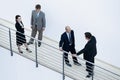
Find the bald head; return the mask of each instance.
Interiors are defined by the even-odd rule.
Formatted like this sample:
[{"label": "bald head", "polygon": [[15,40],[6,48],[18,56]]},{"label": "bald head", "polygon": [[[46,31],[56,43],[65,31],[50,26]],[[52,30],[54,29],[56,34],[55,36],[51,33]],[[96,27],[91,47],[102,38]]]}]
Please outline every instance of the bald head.
[{"label": "bald head", "polygon": [[70,33],[71,31],[71,30],[70,26],[66,26],[65,28],[66,32]]}]

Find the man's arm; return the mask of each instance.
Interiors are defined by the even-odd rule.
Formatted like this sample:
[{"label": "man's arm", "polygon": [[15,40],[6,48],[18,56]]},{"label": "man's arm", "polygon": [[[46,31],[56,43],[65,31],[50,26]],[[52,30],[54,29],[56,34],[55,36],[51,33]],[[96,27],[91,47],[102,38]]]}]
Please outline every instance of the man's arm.
[{"label": "man's arm", "polygon": [[43,25],[42,26],[44,30],[46,26],[46,21],[45,14],[43,12],[43,16],[42,23]]},{"label": "man's arm", "polygon": [[84,53],[84,49],[80,50],[77,54],[78,56]]},{"label": "man's arm", "polygon": [[73,37],[73,44],[75,48],[75,40],[74,31],[72,29]]},{"label": "man's arm", "polygon": [[61,35],[61,38],[59,44],[59,48],[62,52],[62,46],[64,42],[63,35]]},{"label": "man's arm", "polygon": [[33,12],[32,10],[31,19],[31,27],[33,24]]},{"label": "man's arm", "polygon": [[90,50],[92,46],[92,43],[87,43],[84,48],[85,49],[80,50],[77,54],[77,55],[81,55],[80,54],[88,52],[88,50]]}]

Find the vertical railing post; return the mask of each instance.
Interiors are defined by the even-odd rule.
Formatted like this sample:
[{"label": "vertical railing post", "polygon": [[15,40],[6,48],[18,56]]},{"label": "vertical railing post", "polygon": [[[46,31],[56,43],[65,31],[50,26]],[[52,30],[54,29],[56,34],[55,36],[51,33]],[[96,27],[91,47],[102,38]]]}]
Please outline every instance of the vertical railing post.
[{"label": "vertical railing post", "polygon": [[93,72],[94,68],[94,64],[92,62],[92,80],[94,79],[94,70]]},{"label": "vertical railing post", "polygon": [[64,68],[64,52],[62,58],[63,56],[63,68],[62,66],[63,72],[63,80],[65,80]]},{"label": "vertical railing post", "polygon": [[11,35],[11,31],[9,27],[9,38],[10,48],[11,56],[13,56],[12,46]]},{"label": "vertical railing post", "polygon": [[38,63],[37,56],[37,41],[35,39],[35,55],[36,63],[36,67],[38,67]]},{"label": "vertical railing post", "polygon": [[94,74],[92,72],[92,80],[93,80],[93,76]]}]

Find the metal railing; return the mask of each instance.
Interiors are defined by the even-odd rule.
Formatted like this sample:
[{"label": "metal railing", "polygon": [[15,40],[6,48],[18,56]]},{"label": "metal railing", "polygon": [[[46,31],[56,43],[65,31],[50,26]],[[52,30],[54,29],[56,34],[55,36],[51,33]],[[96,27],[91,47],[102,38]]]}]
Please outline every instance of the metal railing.
[{"label": "metal railing", "polygon": [[[38,47],[38,41],[40,41],[34,38],[33,39],[35,40],[35,44],[30,45],[29,47],[32,51],[32,53],[25,52],[27,51],[25,49],[22,45],[22,49],[24,52],[23,54],[19,53],[17,49],[16,42],[15,43],[16,39],[16,30],[9,28],[9,27],[2,24],[0,24],[1,25],[0,30],[0,46],[1,46],[5,48],[10,50],[11,56],[13,56],[13,52],[14,52],[20,55],[32,60],[36,62],[36,67],[38,67],[38,63],[39,64],[51,69],[60,73],[63,75],[61,79],[64,80],[65,80],[65,76],[67,76],[75,80],[86,80],[85,76],[87,75],[87,72],[85,71],[86,67],[85,62],[91,63],[90,62],[82,59],[83,58],[77,57],[79,62],[83,65],[81,66],[77,66],[73,64],[72,65],[72,67],[69,67],[63,64],[65,63],[64,57],[65,57],[63,53],[68,53],[70,55],[68,52],[64,51],[59,51],[58,47],[55,47],[49,44],[49,41],[44,42],[44,40],[39,42],[41,42],[42,43],[41,47],[38,48],[37,45]],[[101,67],[92,63],[90,64],[93,64],[95,69],[94,70],[94,75],[89,79],[94,80],[120,80],[120,75],[115,73],[114,71],[111,71]],[[27,35],[25,35],[27,40],[29,40],[31,37]],[[72,63],[72,58],[73,57],[69,56],[69,59],[71,63]],[[19,31],[18,33],[20,33]]]}]

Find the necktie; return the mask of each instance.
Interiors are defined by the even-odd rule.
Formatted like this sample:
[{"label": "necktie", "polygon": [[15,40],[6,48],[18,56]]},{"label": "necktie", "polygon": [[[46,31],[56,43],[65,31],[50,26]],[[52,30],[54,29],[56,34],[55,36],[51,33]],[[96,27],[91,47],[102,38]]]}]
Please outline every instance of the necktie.
[{"label": "necktie", "polygon": [[35,23],[37,25],[38,18],[39,16],[39,12],[36,14]]},{"label": "necktie", "polygon": [[37,19],[39,16],[39,11],[37,14]]}]

